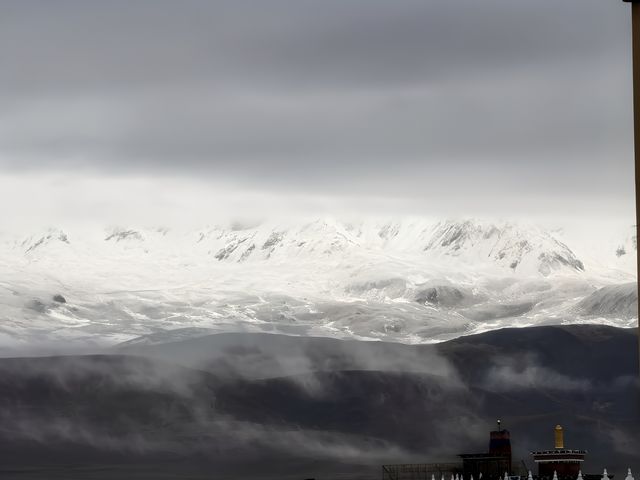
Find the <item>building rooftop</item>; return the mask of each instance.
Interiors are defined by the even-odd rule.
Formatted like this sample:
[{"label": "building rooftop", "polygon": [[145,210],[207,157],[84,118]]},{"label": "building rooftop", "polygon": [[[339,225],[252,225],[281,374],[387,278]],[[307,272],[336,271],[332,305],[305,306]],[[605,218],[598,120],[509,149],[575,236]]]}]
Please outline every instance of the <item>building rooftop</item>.
[{"label": "building rooftop", "polygon": [[586,454],[587,452],[586,450],[572,449],[553,449],[549,450],[545,450],[535,451],[531,452],[532,455],[543,454]]},{"label": "building rooftop", "polygon": [[502,459],[509,456],[508,454],[488,453],[477,453],[473,454],[469,453],[470,454],[460,454],[458,455],[464,459]]}]

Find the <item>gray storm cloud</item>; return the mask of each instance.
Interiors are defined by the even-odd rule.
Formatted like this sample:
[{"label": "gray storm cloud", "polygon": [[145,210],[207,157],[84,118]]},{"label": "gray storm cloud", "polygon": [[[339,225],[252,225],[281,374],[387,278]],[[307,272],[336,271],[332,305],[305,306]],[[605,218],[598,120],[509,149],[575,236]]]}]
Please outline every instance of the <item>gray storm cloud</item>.
[{"label": "gray storm cloud", "polygon": [[0,164],[4,171],[26,177],[51,171],[148,177],[175,175],[243,185],[252,190],[313,192],[330,196],[348,193],[389,198],[400,196],[431,200],[456,192],[494,197],[491,208],[525,197],[524,204],[534,205],[539,197],[596,197],[612,209],[631,203],[632,183],[629,19],[626,6],[593,0],[544,1],[527,4],[502,0],[445,2],[359,0],[240,2],[221,0],[213,2],[62,2],[26,1],[4,2],[0,19]]}]

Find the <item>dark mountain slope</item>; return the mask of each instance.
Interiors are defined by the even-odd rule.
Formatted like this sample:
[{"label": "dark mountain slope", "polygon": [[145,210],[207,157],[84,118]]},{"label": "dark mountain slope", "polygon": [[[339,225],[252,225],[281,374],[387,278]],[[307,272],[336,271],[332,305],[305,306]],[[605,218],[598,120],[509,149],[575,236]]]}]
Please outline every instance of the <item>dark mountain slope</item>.
[{"label": "dark mountain slope", "polygon": [[619,376],[637,375],[637,329],[623,329],[600,325],[568,325],[566,326],[548,326],[525,328],[513,328],[497,330],[477,335],[462,337],[437,345],[437,351],[454,364],[458,371],[468,380],[480,380],[491,365],[534,365],[552,369],[561,374],[605,382]]},{"label": "dark mountain slope", "polygon": [[[381,463],[455,460],[456,453],[487,449],[487,433],[497,417],[511,430],[516,458],[528,459],[528,450],[551,447],[553,425],[564,424],[569,447],[589,449],[588,472],[606,467],[620,475],[627,466],[638,469],[640,418],[638,381],[632,375],[637,364],[636,332],[597,326],[575,326],[500,330],[432,346],[421,346],[258,335],[214,336],[151,348],[155,358],[139,358],[119,355],[0,359],[0,448],[4,459],[0,466],[0,478],[297,478],[349,472],[352,478],[362,475],[377,479]],[[169,351],[177,359],[193,345],[200,345],[196,363],[213,366],[213,373],[173,365],[157,358]],[[245,373],[265,372],[259,362],[302,373],[260,379]]]}]

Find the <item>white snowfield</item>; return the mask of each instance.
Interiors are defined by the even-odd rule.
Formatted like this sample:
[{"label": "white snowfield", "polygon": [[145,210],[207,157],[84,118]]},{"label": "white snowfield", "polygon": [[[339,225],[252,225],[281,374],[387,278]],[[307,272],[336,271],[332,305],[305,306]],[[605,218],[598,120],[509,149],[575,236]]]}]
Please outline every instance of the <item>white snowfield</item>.
[{"label": "white snowfield", "polygon": [[507,326],[591,322],[630,327],[635,324],[634,287],[614,288],[600,292],[592,302],[584,301],[600,288],[635,282],[636,242],[633,226],[569,233],[521,223],[477,221],[433,221],[425,219],[371,220],[351,223],[328,218],[314,220],[211,227],[190,231],[168,228],[49,228],[28,235],[5,231],[0,239],[0,355],[33,349],[88,348],[107,346],[123,342],[153,342],[217,332],[253,331],[418,343],[442,341],[453,337]]}]

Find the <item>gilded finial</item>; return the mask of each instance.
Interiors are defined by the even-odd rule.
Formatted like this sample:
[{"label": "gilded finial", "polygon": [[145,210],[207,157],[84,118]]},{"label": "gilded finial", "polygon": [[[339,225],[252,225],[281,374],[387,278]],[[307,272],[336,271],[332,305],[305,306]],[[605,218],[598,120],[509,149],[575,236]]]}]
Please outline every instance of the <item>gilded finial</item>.
[{"label": "gilded finial", "polygon": [[561,425],[556,425],[555,430],[555,448],[558,449],[563,449],[564,447],[564,440],[563,429]]}]

